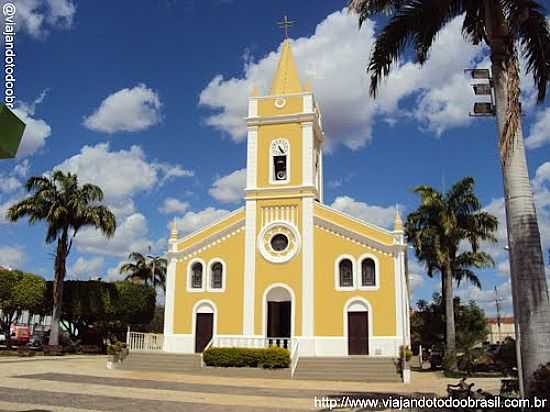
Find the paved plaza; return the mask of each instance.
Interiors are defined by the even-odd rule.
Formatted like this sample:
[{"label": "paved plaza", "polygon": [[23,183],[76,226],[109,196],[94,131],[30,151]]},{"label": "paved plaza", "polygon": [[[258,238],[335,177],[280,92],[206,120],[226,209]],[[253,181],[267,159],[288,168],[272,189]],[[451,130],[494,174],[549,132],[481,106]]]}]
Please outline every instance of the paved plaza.
[{"label": "paved plaza", "polygon": [[[385,383],[373,384],[353,382],[331,382],[272,379],[260,379],[181,374],[138,372],[106,369],[106,356],[70,356],[57,358],[0,359],[0,411],[40,412],[121,411],[149,412],[154,411],[213,411],[289,411],[314,410],[314,397],[387,392],[405,394],[444,394],[447,383],[456,383],[456,379],[445,379],[438,373],[427,372],[413,373],[413,383],[408,385],[397,383]],[[497,391],[499,384],[498,379],[473,379],[484,390]]]}]

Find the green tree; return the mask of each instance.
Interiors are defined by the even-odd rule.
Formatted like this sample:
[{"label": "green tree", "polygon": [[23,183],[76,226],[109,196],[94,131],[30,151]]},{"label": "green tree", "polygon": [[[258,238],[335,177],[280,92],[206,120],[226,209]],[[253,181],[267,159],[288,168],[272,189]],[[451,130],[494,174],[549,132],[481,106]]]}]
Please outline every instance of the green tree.
[{"label": "green tree", "polygon": [[36,275],[15,270],[11,270],[0,268],[0,309],[1,313],[0,320],[0,327],[7,337],[9,345],[10,330],[12,323],[19,317],[23,311],[29,311],[29,313],[40,313],[43,304],[46,286],[45,280]]},{"label": "green tree", "polygon": [[[432,298],[432,302],[427,302],[421,299],[417,303],[417,308],[412,315],[411,320],[411,335],[412,341],[415,346],[422,345],[425,347],[444,345],[445,341],[445,305],[441,294],[435,293]],[[489,332],[487,321],[483,310],[472,301],[467,304],[462,304],[459,297],[454,297],[453,302],[456,324],[456,339],[457,349],[464,352],[468,350],[477,344],[485,342]]]},{"label": "green tree", "polygon": [[434,40],[445,24],[455,17],[464,15],[463,35],[476,46],[485,41],[490,51],[495,99],[499,149],[503,174],[508,237],[510,251],[511,275],[515,317],[518,319],[522,364],[523,381],[528,394],[536,368],[550,359],[550,301],[545,274],[541,242],[534,201],[528,174],[521,121],[519,66],[516,45],[520,44],[526,60],[526,71],[531,74],[538,92],[538,103],[544,102],[550,75],[550,32],[544,9],[538,1],[529,0],[350,0],[350,8],[358,12],[360,26],[368,17],[381,13],[389,15],[387,23],[377,38],[369,65],[371,76],[371,94],[375,96],[382,79],[388,76],[393,66],[407,49],[412,48],[420,65],[425,63]]},{"label": "green tree", "polygon": [[63,288],[66,271],[66,259],[70,252],[75,237],[80,229],[87,226],[91,226],[99,230],[108,237],[113,236],[116,229],[116,219],[112,212],[106,207],[102,205],[103,193],[99,187],[91,184],[85,184],[80,186],[76,175],[57,170],[50,176],[41,176],[31,177],[26,183],[25,188],[32,194],[9,208],[7,215],[8,219],[14,222],[26,216],[31,224],[43,221],[47,224],[46,243],[57,242],[54,267],[55,277],[53,291],[53,310],[51,331],[49,345],[55,345],[59,344],[59,324],[62,313]]},{"label": "green tree", "polygon": [[[408,216],[405,226],[407,238],[413,245],[417,258],[426,265],[428,276],[432,277],[434,273],[440,273],[442,282],[442,295],[445,303],[446,337],[446,368],[456,369],[456,334],[453,300],[453,279],[459,282],[465,279],[470,281],[479,287],[480,283],[472,268],[484,268],[495,264],[490,256],[478,250],[480,241],[496,241],[494,234],[498,225],[497,218],[486,212],[481,210],[481,205],[474,192],[474,180],[469,176],[453,185],[447,193],[443,194],[428,186],[418,186],[413,191],[420,195],[420,206]],[[460,252],[462,243],[469,244],[471,251]]]},{"label": "green tree", "polygon": [[149,255],[145,256],[138,252],[131,252],[128,258],[129,261],[121,266],[120,271],[121,274],[126,274],[126,279],[128,280],[142,282],[146,285],[148,285],[150,281],[152,285],[161,287],[165,292],[167,263],[167,259],[163,257]]}]

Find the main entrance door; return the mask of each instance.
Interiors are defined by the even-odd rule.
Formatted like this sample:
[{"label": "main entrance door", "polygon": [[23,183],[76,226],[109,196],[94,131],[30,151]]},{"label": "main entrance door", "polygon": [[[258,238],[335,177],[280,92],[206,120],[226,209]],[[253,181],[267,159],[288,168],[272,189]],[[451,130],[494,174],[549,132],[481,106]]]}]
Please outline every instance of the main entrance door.
[{"label": "main entrance door", "polygon": [[268,338],[275,337],[283,337],[289,338],[291,335],[291,301],[286,301],[278,302],[268,301],[268,313],[267,336]]},{"label": "main entrance door", "polygon": [[348,351],[349,355],[368,355],[368,312],[364,311],[359,312],[347,312],[348,320]]},{"label": "main entrance door", "polygon": [[213,313],[197,313],[196,316],[195,343],[195,353],[201,353],[212,338],[213,334]]}]

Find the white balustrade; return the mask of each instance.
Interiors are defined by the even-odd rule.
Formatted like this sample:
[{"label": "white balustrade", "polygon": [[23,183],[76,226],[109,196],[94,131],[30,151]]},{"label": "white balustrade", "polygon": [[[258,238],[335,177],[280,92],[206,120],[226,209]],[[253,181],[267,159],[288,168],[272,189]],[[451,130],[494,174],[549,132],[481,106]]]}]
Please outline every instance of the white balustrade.
[{"label": "white balustrade", "polygon": [[163,352],[164,335],[160,334],[145,333],[135,332],[127,332],[127,346],[130,351],[141,352]]}]

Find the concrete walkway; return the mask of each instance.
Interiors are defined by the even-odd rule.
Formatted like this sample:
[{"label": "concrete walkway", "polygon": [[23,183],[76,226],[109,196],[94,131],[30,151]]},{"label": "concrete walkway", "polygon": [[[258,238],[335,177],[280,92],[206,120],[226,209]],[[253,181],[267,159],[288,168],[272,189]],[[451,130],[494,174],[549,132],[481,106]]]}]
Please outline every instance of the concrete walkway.
[{"label": "concrete walkway", "polygon": [[[17,361],[0,358],[0,411],[43,411],[47,412],[114,411],[210,411],[250,411],[267,410],[274,411],[315,410],[314,401],[315,397],[382,393],[444,395],[447,383],[456,383],[457,379],[445,379],[439,372],[413,372],[413,383],[408,385],[397,383],[374,383],[313,381],[206,376],[202,375],[140,372],[105,369],[106,358],[101,356],[79,356],[81,357],[28,358]],[[499,380],[494,378],[472,379],[478,387],[491,391],[498,391]]]}]

